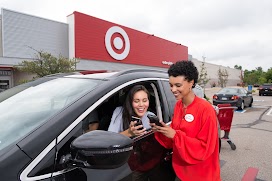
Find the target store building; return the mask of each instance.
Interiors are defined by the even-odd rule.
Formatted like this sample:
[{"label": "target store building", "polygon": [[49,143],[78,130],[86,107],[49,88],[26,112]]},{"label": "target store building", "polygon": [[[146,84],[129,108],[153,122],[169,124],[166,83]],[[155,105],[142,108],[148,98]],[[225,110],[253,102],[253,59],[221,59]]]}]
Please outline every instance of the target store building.
[{"label": "target store building", "polygon": [[78,59],[79,63],[75,66],[77,70],[120,70],[134,68],[168,69],[171,64],[179,60],[188,60],[188,48],[189,47],[157,37],[152,34],[148,34],[134,29],[110,22],[78,12],[74,12],[67,16],[67,23],[58,22],[6,9],[1,9],[0,66],[0,89],[4,90],[20,83],[24,79],[28,79],[32,76],[14,69],[13,66],[25,60],[35,60],[37,51],[49,52],[55,56],[61,55],[65,57]]}]

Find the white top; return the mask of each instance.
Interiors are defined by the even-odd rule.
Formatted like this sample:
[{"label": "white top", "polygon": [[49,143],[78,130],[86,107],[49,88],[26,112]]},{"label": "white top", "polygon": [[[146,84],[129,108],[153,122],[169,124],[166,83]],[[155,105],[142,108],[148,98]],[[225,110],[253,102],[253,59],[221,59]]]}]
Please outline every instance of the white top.
[{"label": "white top", "polygon": [[[114,111],[112,116],[110,125],[109,126],[108,131],[110,131],[118,133],[124,131],[123,126],[123,122],[122,113],[123,109],[122,106],[118,106],[120,107],[117,107]],[[147,111],[142,118],[143,127],[147,129],[151,128],[149,124],[149,120],[147,116],[148,114],[155,115],[154,113]]]}]

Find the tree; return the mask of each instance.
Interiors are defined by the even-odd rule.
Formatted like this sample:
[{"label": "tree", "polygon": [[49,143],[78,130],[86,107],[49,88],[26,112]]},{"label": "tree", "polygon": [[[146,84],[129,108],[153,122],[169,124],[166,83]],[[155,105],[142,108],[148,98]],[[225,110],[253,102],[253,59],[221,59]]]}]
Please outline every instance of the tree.
[{"label": "tree", "polygon": [[240,70],[242,70],[242,66],[238,65],[235,65],[234,68]]},{"label": "tree", "polygon": [[218,71],[218,85],[219,85],[223,88],[224,86],[225,88],[228,81],[228,77],[229,75],[227,70],[225,69],[221,70],[221,68],[219,68]]},{"label": "tree", "polygon": [[259,85],[261,85],[267,82],[267,79],[264,77],[260,77],[258,80]]},{"label": "tree", "polygon": [[19,65],[14,67],[18,69],[21,71],[30,73],[35,74],[38,76],[36,77],[41,77],[52,74],[59,73],[65,73],[75,71],[76,67],[76,63],[78,63],[77,59],[73,58],[74,59],[69,59],[64,57],[61,55],[58,56],[60,57],[56,57],[51,54],[47,52],[39,51],[37,51],[35,60],[25,60],[18,64]]},{"label": "tree", "polygon": [[256,71],[260,73],[263,73],[263,71],[262,67],[256,67]]},{"label": "tree", "polygon": [[207,75],[207,70],[205,66],[205,59],[203,58],[204,59],[201,65],[200,70],[199,77],[198,81],[200,86],[204,89],[204,94],[205,92],[205,87],[207,83],[208,83],[210,79],[208,78],[207,77],[208,73]]},{"label": "tree", "polygon": [[254,80],[255,82],[254,77],[255,75],[252,73],[253,72],[246,69],[244,72],[244,82],[249,85],[250,83],[251,85],[255,83]]},{"label": "tree", "polygon": [[265,78],[267,79],[267,83],[272,83],[272,67],[270,68],[269,68],[265,74]]},{"label": "tree", "polygon": [[244,73],[244,82],[248,85],[252,85],[257,84],[261,85],[262,84],[268,80],[270,79],[267,79],[267,73],[264,72],[262,68],[263,67],[256,67],[255,70],[250,70],[252,71],[245,70]]}]

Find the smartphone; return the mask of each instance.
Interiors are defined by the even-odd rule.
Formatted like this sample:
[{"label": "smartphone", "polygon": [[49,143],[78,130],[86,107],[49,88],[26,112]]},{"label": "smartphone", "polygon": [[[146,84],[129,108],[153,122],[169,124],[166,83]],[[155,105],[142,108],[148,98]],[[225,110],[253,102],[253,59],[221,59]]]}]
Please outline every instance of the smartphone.
[{"label": "smartphone", "polygon": [[[136,122],[135,126],[142,125],[142,122],[140,118],[133,116],[131,118],[132,121],[137,121],[137,124]],[[145,127],[142,127],[137,130],[140,130],[144,128]]]},{"label": "smartphone", "polygon": [[158,126],[162,126],[162,124],[158,121],[160,121],[158,117],[155,115],[148,114],[147,116],[149,119],[150,123],[154,123]]}]

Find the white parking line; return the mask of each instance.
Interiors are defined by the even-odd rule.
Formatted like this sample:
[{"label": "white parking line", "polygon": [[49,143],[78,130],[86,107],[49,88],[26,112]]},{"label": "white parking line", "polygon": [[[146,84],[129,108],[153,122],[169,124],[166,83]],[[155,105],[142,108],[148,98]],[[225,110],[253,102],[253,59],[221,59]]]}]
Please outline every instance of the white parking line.
[{"label": "white parking line", "polygon": [[254,108],[264,108],[264,109],[269,107],[271,106],[261,105],[255,105],[251,107]]},{"label": "white parking line", "polygon": [[270,108],[270,109],[266,115],[270,116],[271,115],[272,117],[271,112],[272,114],[272,108]]}]

